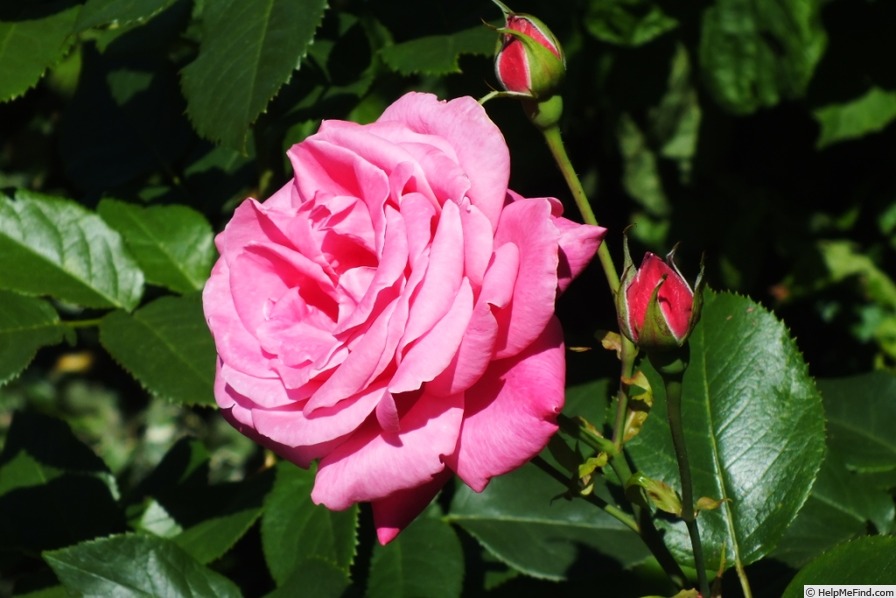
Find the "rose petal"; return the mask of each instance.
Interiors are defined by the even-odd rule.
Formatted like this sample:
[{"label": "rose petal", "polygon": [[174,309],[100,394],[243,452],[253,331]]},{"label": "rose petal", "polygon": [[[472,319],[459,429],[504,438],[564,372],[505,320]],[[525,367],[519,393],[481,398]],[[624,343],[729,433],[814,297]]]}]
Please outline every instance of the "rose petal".
[{"label": "rose petal", "polygon": [[465,393],[465,414],[456,452],[446,459],[446,464],[460,476],[463,481],[476,491],[482,491],[492,477],[506,473],[522,465],[538,453],[557,430],[556,419],[564,403],[565,362],[562,332],[557,318],[551,318],[547,326],[535,342],[522,353],[512,358],[496,362],[489,368],[480,381]]},{"label": "rose petal", "polygon": [[264,436],[281,444],[294,447],[314,445],[340,438],[354,431],[373,412],[385,391],[384,385],[375,385],[330,407],[318,409],[309,416],[304,414],[299,405],[287,406],[275,409],[255,409],[252,414],[256,430]]},{"label": "rose petal", "polygon": [[399,491],[406,490],[430,483],[444,468],[442,457],[454,451],[463,413],[463,396],[436,397],[422,393],[400,422],[401,432],[397,435],[384,435],[376,422],[370,420],[346,441],[321,460],[311,495],[313,501],[334,510],[342,510],[356,502],[378,500]]},{"label": "rose petal", "polygon": [[560,232],[559,242],[560,250],[560,258],[558,268],[558,287],[560,292],[564,292],[573,279],[577,277],[593,258],[599,247],[606,233],[606,229],[602,227],[575,223],[559,216],[553,222]]},{"label": "rose petal", "polygon": [[557,292],[559,253],[558,241],[559,232],[550,219],[550,205],[546,200],[532,199],[522,199],[508,204],[502,212],[495,239],[496,248],[508,242],[517,247],[520,254],[519,267],[512,298],[509,308],[498,314],[498,321],[502,328],[502,333],[496,353],[496,358],[510,357],[523,350],[537,338],[553,314]]},{"label": "rose petal", "polygon": [[460,213],[463,227],[464,251],[464,274],[470,281],[474,289],[478,289],[482,285],[484,276],[493,254],[494,244],[493,231],[489,221],[478,207],[471,204],[468,199],[462,202]]},{"label": "rose petal", "polygon": [[369,321],[378,305],[381,307],[384,302],[390,301],[390,297],[383,297],[388,289],[395,291],[401,280],[408,262],[408,242],[405,224],[400,215],[394,208],[387,207],[385,211],[386,225],[386,239],[377,269],[369,288],[351,315],[338,323],[334,331],[337,335],[363,325]]},{"label": "rose petal", "polygon": [[480,293],[460,345],[450,364],[428,386],[429,391],[438,394],[452,394],[466,390],[479,379],[493,359],[500,332],[495,312],[508,305],[511,299],[519,267],[519,253],[515,244],[507,243],[498,248],[485,275]]},{"label": "rose petal", "polygon": [[471,317],[473,306],[472,290],[468,281],[464,279],[447,314],[411,347],[404,356],[388,386],[391,392],[405,392],[419,389],[424,382],[428,382],[444,371],[457,351]]},{"label": "rose petal", "polygon": [[379,542],[384,545],[392,541],[399,533],[403,529],[419,515],[452,477],[452,472],[446,469],[434,476],[432,480],[410,489],[395,492],[385,497],[372,502],[373,516]]},{"label": "rose petal", "polygon": [[406,330],[401,342],[401,346],[406,346],[432,328],[434,324],[442,318],[451,306],[461,283],[463,272],[463,256],[457,249],[463,246],[463,234],[458,206],[452,202],[447,202],[443,208],[432,244],[426,274],[411,306]]},{"label": "rose petal", "polygon": [[418,132],[430,134],[446,140],[457,152],[458,162],[470,180],[470,199],[483,213],[496,229],[504,201],[510,169],[509,152],[501,132],[489,118],[484,109],[471,97],[462,97],[446,102],[440,101],[432,94],[408,93],[387,108],[377,122],[397,121]]},{"label": "rose petal", "polygon": [[250,375],[261,377],[272,377],[274,366],[271,356],[263,354],[257,340],[245,327],[237,314],[230,291],[229,272],[226,260],[220,259],[215,265],[203,291],[203,303],[206,319],[215,341],[219,356],[229,365]]}]

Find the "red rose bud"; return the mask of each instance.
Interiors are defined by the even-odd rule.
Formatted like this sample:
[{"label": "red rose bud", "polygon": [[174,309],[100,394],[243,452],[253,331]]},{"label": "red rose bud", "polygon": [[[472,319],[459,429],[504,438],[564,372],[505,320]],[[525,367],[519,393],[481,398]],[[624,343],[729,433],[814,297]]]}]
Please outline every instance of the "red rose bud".
[{"label": "red rose bud", "polygon": [[546,99],[555,93],[565,75],[565,59],[560,45],[553,33],[538,19],[530,15],[514,13],[499,1],[493,0],[502,10],[505,16],[505,26],[496,30],[503,35],[495,60],[495,69],[497,78],[505,90],[539,99]]},{"label": "red rose bud", "polygon": [[626,242],[625,253],[625,268],[616,301],[620,329],[629,339],[643,349],[669,349],[683,346],[698,319],[702,300],[702,267],[695,286],[696,292],[690,286],[678,270],[674,262],[674,250],[668,254],[665,261],[650,252],[645,254],[640,268],[635,268],[631,260]]}]

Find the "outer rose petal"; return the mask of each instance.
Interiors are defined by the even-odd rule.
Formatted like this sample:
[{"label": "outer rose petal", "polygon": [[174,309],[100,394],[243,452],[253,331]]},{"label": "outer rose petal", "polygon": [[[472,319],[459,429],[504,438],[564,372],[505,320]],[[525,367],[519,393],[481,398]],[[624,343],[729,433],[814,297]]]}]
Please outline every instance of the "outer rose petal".
[{"label": "outer rose petal", "polygon": [[508,204],[502,212],[495,240],[496,248],[511,242],[520,250],[519,269],[509,310],[499,315],[499,323],[503,324],[504,338],[500,339],[495,357],[499,359],[515,355],[531,344],[539,335],[554,312],[558,281],[559,247],[559,232],[550,218],[551,205],[543,199],[523,199]]},{"label": "outer rose petal", "polygon": [[553,222],[560,232],[559,244],[560,248],[560,262],[558,266],[558,287],[561,292],[565,291],[571,282],[589,263],[597,251],[606,233],[606,228],[597,226],[578,224],[561,217],[556,217]]},{"label": "outer rose petal", "polygon": [[464,420],[456,452],[445,460],[447,465],[457,473],[465,483],[478,492],[483,490],[491,478],[518,468],[542,450],[557,429],[555,421],[564,403],[565,364],[562,330],[556,317],[552,317],[538,339],[522,353],[514,357],[494,363],[478,383],[467,391]]},{"label": "outer rose petal", "polygon": [[383,498],[372,502],[374,521],[376,527],[379,542],[384,545],[394,539],[400,532],[404,528],[423,511],[442,488],[452,477],[452,470],[446,469],[439,473],[429,482],[415,488],[396,492]]},{"label": "outer rose petal", "polygon": [[462,97],[446,102],[440,101],[432,94],[408,93],[387,108],[377,122],[398,121],[407,125],[413,130],[438,136],[447,140],[456,150],[460,163],[471,182],[470,199],[485,214],[496,229],[509,177],[510,159],[506,143],[499,129],[488,117],[484,109],[471,97]]},{"label": "outer rose petal", "polygon": [[382,433],[376,421],[370,420],[349,439],[321,460],[311,496],[313,501],[334,510],[342,510],[357,502],[374,501],[400,491],[416,488],[427,484],[444,469],[443,456],[454,452],[463,414],[463,395],[439,397],[423,393],[400,422],[401,431],[396,435]]}]

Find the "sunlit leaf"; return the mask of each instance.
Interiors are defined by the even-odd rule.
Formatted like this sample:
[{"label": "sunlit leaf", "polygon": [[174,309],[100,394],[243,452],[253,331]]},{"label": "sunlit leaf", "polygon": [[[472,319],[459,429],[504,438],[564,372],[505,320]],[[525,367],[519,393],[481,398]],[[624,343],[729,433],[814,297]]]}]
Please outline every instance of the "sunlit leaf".
[{"label": "sunlit leaf", "polygon": [[225,577],[199,564],[173,542],[159,537],[128,534],[114,536],[85,542],[43,554],[44,560],[50,565],[65,587],[79,595],[96,596],[141,596],[191,597],[196,596],[241,597],[239,589]]},{"label": "sunlit leaf", "polygon": [[190,405],[214,403],[213,387],[215,370],[215,348],[203,316],[200,297],[192,295],[183,297],[162,297],[131,314],[118,310],[104,317],[100,324],[100,341],[113,357],[154,395],[176,402]]},{"label": "sunlit leaf", "polygon": [[179,205],[145,207],[113,200],[103,200],[98,207],[98,212],[106,222],[120,233],[143,271],[148,282],[166,287],[177,292],[184,293],[201,290],[208,276],[215,254],[211,226],[201,214],[185,206]]},{"label": "sunlit leaf", "polygon": [[586,28],[596,38],[606,42],[626,46],[640,46],[678,26],[677,20],[664,13],[660,5],[649,0],[606,0],[601,2],[589,3],[585,21]]},{"label": "sunlit leaf", "polygon": [[0,255],[4,255],[4,267],[0,269],[0,287],[27,294],[48,295],[73,303],[89,307],[118,307],[129,310],[137,305],[143,290],[143,274],[124,246],[120,236],[99,217],[72,201],[20,190],[14,200],[0,196]]},{"label": "sunlit leaf", "polygon": [[0,101],[7,101],[21,95],[37,83],[46,70],[61,60],[75,39],[72,31],[81,6],[62,0],[43,4],[40,8],[31,3],[21,2],[14,9],[9,2],[3,7],[4,11],[0,16]]},{"label": "sunlit leaf", "polygon": [[58,315],[51,305],[40,299],[29,297],[6,291],[0,291],[0,386],[16,377],[31,361],[40,347],[55,344],[62,340],[63,330]]},{"label": "sunlit leaf", "polygon": [[79,15],[75,29],[80,32],[90,28],[102,25],[113,24],[123,26],[136,21],[144,21],[154,16],[175,2],[175,0],[88,0],[84,5]]},{"label": "sunlit leaf", "polygon": [[817,146],[821,148],[846,140],[858,138],[881,130],[896,118],[896,92],[884,90],[873,86],[866,94],[850,102],[824,106],[813,111],[813,116],[821,126]]},{"label": "sunlit leaf", "polygon": [[751,113],[759,108],[773,106],[782,100],[802,97],[827,44],[819,13],[823,2],[818,0],[716,0],[703,14],[699,56],[704,82],[715,100],[726,109],[737,114]]},{"label": "sunlit leaf", "polygon": [[182,87],[188,103],[188,113],[197,131],[205,137],[239,150],[244,148],[249,127],[299,66],[308,49],[326,7],[326,0],[208,0],[203,6],[203,34],[198,57],[182,71]]},{"label": "sunlit leaf", "polygon": [[380,54],[388,67],[403,75],[418,74],[443,75],[461,72],[458,62],[460,56],[466,54],[489,55],[493,54],[498,37],[495,32],[482,25],[453,34],[421,37],[406,42],[384,47]]},{"label": "sunlit leaf", "polygon": [[[709,570],[718,569],[724,551],[726,566],[751,563],[770,553],[806,501],[822,461],[824,450],[824,416],[821,399],[802,357],[785,327],[768,311],[744,297],[707,291],[701,321],[690,337],[690,365],[684,376],[682,415],[696,497],[706,496],[725,501],[717,510],[701,512],[698,521]],[[628,445],[637,468],[647,475],[680,489],[678,469],[666,418],[658,415],[666,412],[664,386],[652,368],[647,368],[656,403],[640,435]],[[693,562],[690,541],[683,522],[660,520],[668,545],[685,562]]]}]

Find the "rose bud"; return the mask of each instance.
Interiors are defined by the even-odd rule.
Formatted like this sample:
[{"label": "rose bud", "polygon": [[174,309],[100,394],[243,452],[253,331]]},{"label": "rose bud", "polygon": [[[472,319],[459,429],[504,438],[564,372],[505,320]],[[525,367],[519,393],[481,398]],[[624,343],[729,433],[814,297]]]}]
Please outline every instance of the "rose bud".
[{"label": "rose bud", "polygon": [[503,35],[495,60],[495,69],[497,78],[505,90],[539,99],[545,99],[555,94],[565,75],[565,59],[560,44],[552,32],[538,19],[530,15],[514,13],[502,3],[495,1],[505,14],[505,26],[496,30]]},{"label": "rose bud", "polygon": [[640,347],[647,350],[670,349],[683,346],[699,318],[702,301],[702,267],[695,286],[696,292],[691,288],[674,263],[674,249],[667,256],[665,261],[648,251],[642,261],[641,267],[636,269],[631,260],[626,243],[625,252],[625,267],[616,300],[617,311],[620,328],[623,334]]}]

